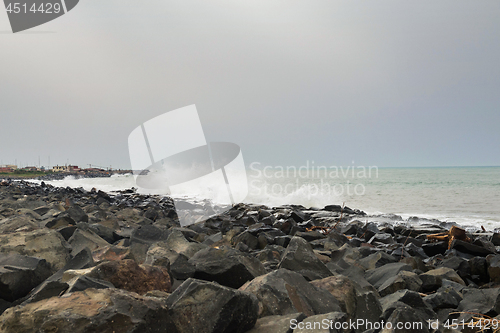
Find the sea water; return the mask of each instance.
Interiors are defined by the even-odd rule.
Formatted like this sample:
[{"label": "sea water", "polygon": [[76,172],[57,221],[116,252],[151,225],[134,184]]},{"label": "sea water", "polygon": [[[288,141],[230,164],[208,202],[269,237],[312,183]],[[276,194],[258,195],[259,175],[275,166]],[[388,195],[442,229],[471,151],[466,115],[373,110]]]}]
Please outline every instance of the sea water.
[{"label": "sea water", "polygon": [[[326,205],[343,203],[350,208],[362,210],[371,215],[395,213],[405,219],[412,216],[450,222],[456,222],[460,225],[477,229],[482,226],[489,230],[500,228],[500,167],[451,167],[429,168],[375,168],[363,170],[353,168],[318,170],[311,168],[302,168],[300,174],[298,169],[266,168],[249,167],[247,171],[249,193],[245,201],[270,206],[293,204],[321,208]],[[87,178],[77,179],[70,176],[64,179],[46,182],[56,186],[84,187],[87,191],[94,187],[107,192],[136,187],[133,175],[115,175],[108,178]],[[184,196],[196,195],[200,189],[186,189]],[[148,193],[148,190],[139,189],[138,193]]]}]

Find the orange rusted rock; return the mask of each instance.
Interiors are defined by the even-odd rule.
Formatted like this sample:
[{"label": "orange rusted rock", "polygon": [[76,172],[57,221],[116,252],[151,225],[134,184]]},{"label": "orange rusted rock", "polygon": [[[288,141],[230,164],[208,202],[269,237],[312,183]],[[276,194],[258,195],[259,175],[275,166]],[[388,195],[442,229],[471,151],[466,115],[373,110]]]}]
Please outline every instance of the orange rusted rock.
[{"label": "orange rusted rock", "polygon": [[133,260],[128,259],[124,260],[104,262],[95,267],[87,276],[104,280],[112,283],[117,288],[135,292],[142,295],[148,291],[154,290],[158,290],[170,293],[172,290],[170,277],[167,268],[157,266],[145,265],[139,265]]}]

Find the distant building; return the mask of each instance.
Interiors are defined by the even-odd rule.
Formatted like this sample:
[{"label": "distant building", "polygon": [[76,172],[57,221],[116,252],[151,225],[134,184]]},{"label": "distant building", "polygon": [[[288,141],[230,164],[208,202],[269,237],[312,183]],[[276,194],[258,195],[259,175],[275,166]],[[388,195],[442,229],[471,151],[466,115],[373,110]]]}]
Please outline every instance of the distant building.
[{"label": "distant building", "polygon": [[0,167],[0,173],[10,173],[14,172],[14,170],[10,168],[6,167]]},{"label": "distant building", "polygon": [[52,169],[53,172],[67,172],[67,167],[65,166],[54,166]]},{"label": "distant building", "polygon": [[69,166],[54,166],[52,169],[53,172],[76,172],[80,171],[80,168],[77,166],[71,165],[67,165]]},{"label": "distant building", "polygon": [[39,171],[41,170],[37,167],[31,166],[26,166],[28,167],[24,167],[24,168],[20,170],[27,171]]}]

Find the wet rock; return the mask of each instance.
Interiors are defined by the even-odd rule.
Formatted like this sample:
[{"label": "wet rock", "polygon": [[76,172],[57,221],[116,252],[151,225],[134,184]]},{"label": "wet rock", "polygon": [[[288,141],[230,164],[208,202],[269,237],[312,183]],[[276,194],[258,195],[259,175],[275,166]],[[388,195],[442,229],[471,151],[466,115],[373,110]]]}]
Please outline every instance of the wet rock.
[{"label": "wet rock", "polygon": [[42,229],[29,232],[17,232],[5,235],[0,235],[0,253],[16,252],[22,255],[45,259],[50,265],[52,272],[56,271],[64,266],[70,258],[70,248],[68,244],[64,239],[57,231],[46,229]]},{"label": "wet rock", "polygon": [[243,333],[253,328],[257,320],[258,314],[258,302],[255,296],[249,293],[236,290],[214,283],[193,279],[188,279],[171,294],[166,300],[168,311],[164,319],[168,323],[162,327],[168,327],[170,332],[186,333],[191,332],[195,333],[202,332],[210,333],[227,332]]},{"label": "wet rock", "polygon": [[209,281],[214,281],[226,286],[234,288],[238,288],[246,282],[266,273],[265,269],[261,262],[254,257],[230,248],[223,247],[219,249],[211,248],[207,248],[196,253],[188,262],[195,267],[195,271],[194,278]]},{"label": "wet rock", "polygon": [[12,302],[28,294],[30,290],[38,285],[51,275],[50,267],[46,260],[33,257],[29,257],[17,254],[18,253],[10,253],[8,254],[0,254],[0,298],[10,302]]},{"label": "wet rock", "polygon": [[366,280],[373,285],[377,289],[381,287],[383,283],[384,283],[389,279],[397,274],[402,271],[410,271],[413,269],[409,265],[402,263],[390,263],[392,264],[387,264],[378,268],[366,271],[365,276]]},{"label": "wet rock", "polygon": [[302,275],[285,269],[278,269],[278,270],[256,278],[243,285],[240,290],[252,293],[259,299],[259,317],[263,317],[271,315],[283,315],[301,312],[308,316],[338,311],[341,311],[338,301],[329,293],[308,283]]},{"label": "wet rock", "polygon": [[315,254],[311,246],[303,238],[297,237],[293,237],[285,252],[282,256],[281,262],[279,263],[278,268],[283,268],[297,272],[303,275],[308,280],[314,280],[323,278],[333,275],[330,271],[318,258]]},{"label": "wet rock", "polygon": [[84,291],[76,292],[60,297],[54,297],[40,301],[7,309],[0,317],[0,331],[8,333],[27,332],[72,332],[76,333],[91,332],[160,332],[166,328],[164,318],[167,310],[162,300],[157,298],[145,297],[119,289],[87,289]]},{"label": "wet rock", "polygon": [[306,317],[303,313],[295,313],[281,316],[279,315],[268,316],[258,319],[255,324],[254,328],[246,333],[292,333],[293,331],[290,325],[302,322]]}]

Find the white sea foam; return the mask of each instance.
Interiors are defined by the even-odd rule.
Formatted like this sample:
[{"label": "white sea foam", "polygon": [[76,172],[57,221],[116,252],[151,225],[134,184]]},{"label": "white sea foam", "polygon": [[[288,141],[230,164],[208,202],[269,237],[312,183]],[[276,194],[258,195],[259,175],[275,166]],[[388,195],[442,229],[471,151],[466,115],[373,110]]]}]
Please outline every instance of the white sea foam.
[{"label": "white sea foam", "polygon": [[[500,197],[500,187],[497,180],[500,179],[500,168],[416,168],[414,169],[380,169],[380,177],[367,179],[302,179],[282,177],[278,178],[258,177],[249,171],[249,193],[244,202],[276,206],[291,204],[320,208],[330,204],[341,204],[373,214],[390,213],[400,215],[405,220],[412,216],[455,223],[477,229],[483,226],[487,229],[500,228],[500,207],[497,202]],[[60,180],[45,182],[60,187],[82,187],[87,190],[94,188],[107,192],[132,188],[137,186],[132,175],[114,175],[108,178],[85,178],[77,179],[70,176]],[[222,183],[222,188],[197,186],[193,187],[185,186],[179,195],[183,197],[218,197],[213,193],[228,191]],[[353,191],[356,184],[362,184],[364,191],[360,196]],[[139,188],[138,193],[149,194],[153,191]],[[168,191],[157,191],[153,194],[166,194]],[[344,192],[339,190],[344,186]],[[349,185],[351,192],[347,191]]]}]

